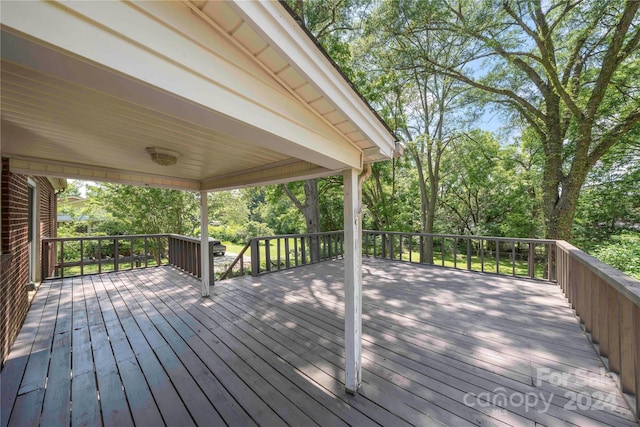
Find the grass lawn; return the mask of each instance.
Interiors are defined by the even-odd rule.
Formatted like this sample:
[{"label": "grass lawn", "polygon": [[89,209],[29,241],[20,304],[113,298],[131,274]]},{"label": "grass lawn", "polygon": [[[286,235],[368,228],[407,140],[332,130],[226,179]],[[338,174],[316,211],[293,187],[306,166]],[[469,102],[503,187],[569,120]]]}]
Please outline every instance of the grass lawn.
[{"label": "grass lawn", "polygon": [[[81,270],[80,266],[64,267],[64,276],[68,277],[81,274]],[[102,259],[101,272],[109,272],[115,270],[114,266],[113,259],[103,260]],[[83,266],[83,274],[93,274],[99,272],[99,266],[96,264],[92,264]],[[126,270],[131,268],[131,261],[119,261],[119,270]],[[157,265],[155,259],[149,259],[147,263],[149,267]],[[168,264],[168,259],[164,258],[161,261],[163,265]],[[144,268],[144,260],[140,265]],[[74,262],[68,260],[64,262]]]},{"label": "grass lawn", "polygon": [[[499,267],[499,271],[497,271],[495,257],[486,255],[484,259],[484,270],[482,270],[482,262],[479,256],[471,255],[471,270],[476,271],[483,271],[491,273],[499,272],[499,274],[512,275],[514,267],[516,276],[529,276],[528,269],[528,262],[525,260],[516,260],[514,266],[509,258],[509,254],[504,253],[500,258]],[[441,252],[434,251],[433,260],[435,265],[440,266],[451,267],[455,266],[460,269],[467,269],[467,261],[466,254],[456,254],[455,263],[454,258],[452,253],[445,252],[444,263]],[[538,263],[534,264],[535,278],[543,278],[545,268],[543,263]],[[408,251],[402,253],[402,261],[410,261],[410,255]],[[419,253],[413,252],[411,258],[412,262],[419,262]]]},{"label": "grass lawn", "polygon": [[[270,257],[272,261],[277,261],[278,240],[280,244],[281,258],[284,259],[285,255],[285,244],[284,239],[274,239],[269,242],[270,250]],[[246,244],[239,244],[227,241],[221,243],[226,246],[228,254],[229,253],[239,254],[244,248]],[[260,252],[260,259],[263,265],[266,258],[266,248],[264,242],[260,242],[259,250]],[[294,238],[289,238],[289,252],[292,254],[290,258],[293,263]],[[251,257],[251,249],[249,248],[244,254],[244,256]],[[298,251],[299,249],[299,242],[298,244]]]},{"label": "grass lawn", "polygon": [[[510,258],[510,253],[505,253],[500,256],[499,274],[512,275],[515,267],[515,275],[528,277],[528,264],[526,260],[517,260],[513,266]],[[285,245],[284,239],[272,239],[270,243],[270,256],[273,268],[277,268],[275,263],[278,259],[278,242],[280,246],[280,256],[281,264],[283,268],[286,261]],[[443,259],[441,252],[434,251],[434,265],[449,267],[454,267],[454,258],[451,251],[446,251]],[[484,272],[496,273],[496,265],[495,256],[485,254],[484,265]],[[239,254],[246,245],[227,241],[223,241],[228,254]],[[419,262],[419,253],[414,251],[410,254],[408,250],[404,249],[401,257],[402,261]],[[467,263],[466,254],[457,253],[455,265],[460,269],[467,269]],[[264,241],[259,243],[261,269],[266,268],[266,253]],[[482,265],[479,256],[474,255],[471,259],[471,270],[482,271]],[[543,278],[545,267],[544,262],[536,262],[535,267],[535,278]],[[289,238],[289,261],[291,265],[295,265],[294,248],[294,238]],[[65,267],[64,276],[71,276],[80,274],[80,266]],[[113,260],[103,260],[101,272],[114,271]],[[84,274],[98,273],[98,265],[84,265]],[[132,263],[121,260],[119,269],[129,269]],[[299,239],[298,241],[298,262],[302,264]],[[149,259],[148,263],[149,267],[155,265],[155,259]],[[251,257],[251,252],[249,248],[243,256]],[[310,263],[308,248],[307,246],[306,260]],[[394,254],[394,259],[399,260],[398,254]],[[167,263],[167,259],[162,259],[163,264]],[[246,263],[245,268],[250,267]]]},{"label": "grass lawn", "polygon": [[[499,268],[498,274],[512,275],[515,266],[515,276],[521,276],[528,277],[528,262],[525,260],[516,260],[513,266],[510,257],[510,253],[502,253],[500,257]],[[455,264],[453,254],[446,250],[443,263],[441,252],[434,251],[434,265],[449,267],[456,265],[458,269],[467,269],[467,265],[466,254],[456,254],[456,260]],[[484,272],[497,273],[495,256],[487,253],[484,259]],[[405,261],[419,262],[419,253],[415,251],[410,255],[409,251],[405,249],[402,255],[402,260]],[[227,251],[238,254],[245,246],[227,241],[222,243],[227,246]],[[483,271],[480,256],[475,255],[471,257],[471,270],[478,271]],[[537,262],[534,267],[535,275],[536,278],[543,278],[545,270],[545,264],[542,262]],[[277,260],[277,243],[275,239],[270,242],[270,253],[272,261]],[[260,247],[260,258],[263,269],[265,265],[265,248],[263,243]],[[281,256],[284,260],[284,242],[281,240]],[[294,246],[293,239],[290,239],[289,247],[291,253]],[[250,249],[249,248],[245,255],[251,257]],[[395,253],[395,260],[399,256]],[[293,264],[293,255],[290,260]]]}]

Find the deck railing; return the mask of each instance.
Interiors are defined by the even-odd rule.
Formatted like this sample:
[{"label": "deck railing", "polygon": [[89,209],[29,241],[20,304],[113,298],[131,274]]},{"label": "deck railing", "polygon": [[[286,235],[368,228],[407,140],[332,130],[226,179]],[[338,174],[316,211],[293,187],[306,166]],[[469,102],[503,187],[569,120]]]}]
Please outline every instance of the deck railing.
[{"label": "deck railing", "polygon": [[[173,234],[168,234],[168,263],[173,266],[182,270],[198,278],[201,278],[201,253],[200,249],[201,243],[200,239],[191,237]],[[214,254],[212,246],[214,246],[214,241],[209,240],[208,244],[209,248],[208,252],[209,258],[209,281],[212,286],[214,282]]]},{"label": "deck railing", "polygon": [[476,236],[376,231],[364,230],[363,235],[363,255],[367,256],[407,262],[442,266],[484,272],[549,280],[555,280],[554,258],[555,254],[555,240],[550,240]]},{"label": "deck railing", "polygon": [[[620,388],[632,401],[636,416],[640,419],[640,282],[605,264],[563,241],[493,237],[394,232],[364,230],[362,243],[363,255],[410,263],[417,263],[553,281],[557,281],[600,355],[607,360],[609,370],[619,375]],[[170,234],[78,237],[70,238],[44,238],[42,248],[42,277],[65,277],[163,265],[171,265],[200,278],[200,239]],[[252,238],[221,278],[250,273],[255,276],[331,259],[342,258],[344,251],[343,231],[309,234],[295,234]],[[213,253],[210,242],[210,276],[213,284]],[[250,250],[250,271],[245,271],[245,254]]]},{"label": "deck railing", "polygon": [[585,253],[564,241],[558,241],[556,245],[557,251],[557,281],[600,355],[607,360],[609,370],[619,375],[620,389],[631,399],[636,412],[636,417],[640,420],[640,281],[631,277]]},{"label": "deck railing", "polygon": [[[190,237],[172,234],[147,234],[143,235],[103,236],[56,238],[43,238],[42,243],[42,278],[61,278],[73,276],[81,276],[106,272],[165,265],[171,265],[199,278],[201,277],[200,256],[200,240]],[[209,252],[211,272],[210,276],[213,284],[213,252],[210,248]],[[208,242],[211,248],[214,242]]]},{"label": "deck railing", "polygon": [[[555,280],[555,241],[549,240],[413,233],[376,231],[364,230],[362,247],[364,256],[385,258],[391,260],[435,265],[538,279]],[[278,271],[306,264],[343,257],[343,231],[313,234],[296,234],[253,238],[243,249],[242,252],[231,264],[225,273],[221,275],[221,279],[248,274],[255,276],[274,271]],[[245,269],[245,260],[247,253],[251,260],[250,269]]]},{"label": "deck railing", "polygon": [[251,252],[251,275],[256,276],[265,273],[287,269],[303,265],[315,263],[332,259],[342,258],[344,249],[344,239],[342,231],[327,232],[306,234],[293,234],[252,238],[249,244]]}]

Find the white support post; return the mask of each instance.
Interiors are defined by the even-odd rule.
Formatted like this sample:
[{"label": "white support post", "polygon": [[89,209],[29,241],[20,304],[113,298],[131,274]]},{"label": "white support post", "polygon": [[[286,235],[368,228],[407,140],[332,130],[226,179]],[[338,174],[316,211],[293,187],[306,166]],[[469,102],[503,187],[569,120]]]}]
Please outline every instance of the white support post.
[{"label": "white support post", "polygon": [[201,287],[201,292],[203,297],[208,297],[210,292],[210,280],[209,271],[210,267],[209,262],[208,225],[208,216],[207,195],[206,191],[200,191],[201,204],[200,208],[201,224],[201,278],[202,282]]},{"label": "white support post", "polygon": [[362,211],[361,206],[361,186],[359,182],[359,171],[352,169],[343,172],[344,184],[344,257],[345,289],[345,379],[346,392],[350,394],[356,394],[361,382],[361,362],[362,298],[362,250],[361,237],[362,233],[361,224]]}]

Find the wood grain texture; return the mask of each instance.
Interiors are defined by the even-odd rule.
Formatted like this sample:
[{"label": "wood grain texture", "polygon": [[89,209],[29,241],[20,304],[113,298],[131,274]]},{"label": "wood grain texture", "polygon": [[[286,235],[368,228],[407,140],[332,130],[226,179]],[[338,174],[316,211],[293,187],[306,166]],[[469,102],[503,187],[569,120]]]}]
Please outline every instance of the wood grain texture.
[{"label": "wood grain texture", "polygon": [[[3,410],[10,408],[5,423],[13,425],[233,425],[429,426],[436,425],[530,426],[552,425],[635,426],[634,416],[597,356],[558,287],[551,283],[365,258],[363,265],[362,386],[355,397],[345,393],[344,287],[341,261],[324,262],[254,278],[246,277],[219,282],[211,290],[211,298],[201,298],[200,281],[169,267],[118,272],[44,283],[14,349],[2,374]],[[589,396],[589,406],[572,404],[572,396]],[[536,395],[539,399],[524,406],[517,398]],[[636,307],[631,320],[638,328],[638,311]]]}]

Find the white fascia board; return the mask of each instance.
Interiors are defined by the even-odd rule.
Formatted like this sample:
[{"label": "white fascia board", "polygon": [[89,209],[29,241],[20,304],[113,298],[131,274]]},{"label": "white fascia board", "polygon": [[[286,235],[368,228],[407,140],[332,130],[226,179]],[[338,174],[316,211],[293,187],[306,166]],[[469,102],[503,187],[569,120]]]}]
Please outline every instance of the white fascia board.
[{"label": "white fascia board", "polygon": [[142,174],[131,171],[94,167],[64,162],[22,157],[9,158],[10,171],[13,173],[29,175],[83,180],[118,183],[122,184],[153,187],[174,189],[188,191],[200,191],[200,182],[192,180],[147,174]]},{"label": "white fascia board", "polygon": [[295,161],[293,162],[280,162],[269,167],[262,167],[231,174],[209,178],[202,182],[202,190],[223,190],[248,187],[260,185],[267,185],[323,177],[338,174],[339,172],[326,169],[306,162]]},{"label": "white fascia board", "polygon": [[340,73],[322,53],[315,44],[287,11],[276,1],[236,1],[228,4],[248,23],[281,55],[288,60],[290,64],[300,72],[344,114],[368,139],[379,147],[382,155],[390,159],[394,156],[396,139],[371,111],[368,106],[353,89]]},{"label": "white fascia board", "polygon": [[[219,34],[188,8],[190,4],[179,2],[146,3],[100,2],[8,2],[2,5],[2,28],[52,45],[53,49],[71,53],[92,66],[96,65],[118,76],[152,86],[176,97],[175,102],[151,105],[156,109],[189,120],[200,120],[203,115],[211,126],[230,130],[233,134],[253,143],[331,169],[347,167],[362,168],[362,154],[345,139],[293,99],[287,97],[226,58],[216,56],[210,47],[222,41]],[[187,118],[173,109],[186,102],[199,111]],[[138,93],[129,91],[119,96],[146,106],[148,101],[130,98]],[[121,87],[114,85],[109,90],[118,91]],[[54,65],[38,64],[44,69]],[[198,28],[197,35],[192,34],[194,28]],[[195,40],[196,36],[208,40]],[[68,70],[56,70],[63,74]]]}]

